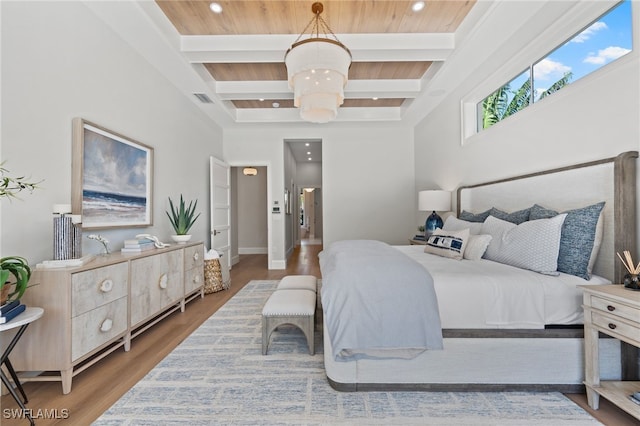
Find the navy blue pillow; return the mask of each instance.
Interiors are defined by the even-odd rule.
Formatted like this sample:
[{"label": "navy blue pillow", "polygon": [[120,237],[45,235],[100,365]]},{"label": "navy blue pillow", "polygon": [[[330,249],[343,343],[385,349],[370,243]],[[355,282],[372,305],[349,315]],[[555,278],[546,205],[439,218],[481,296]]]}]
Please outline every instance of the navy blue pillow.
[{"label": "navy blue pillow", "polygon": [[484,212],[480,213],[473,213],[466,211],[463,210],[459,215],[459,219],[471,222],[484,222],[489,215],[491,210],[488,210]]},{"label": "navy blue pillow", "polygon": [[510,213],[505,212],[494,207],[489,210],[489,215],[493,216],[499,219],[504,220],[516,224],[520,224],[529,220],[531,207],[525,209]]},{"label": "navy blue pillow", "polygon": [[[589,280],[591,277],[591,272],[588,268],[595,241],[597,223],[605,203],[604,201],[593,205],[578,209],[566,211],[567,215],[562,227],[560,245],[558,259],[558,271],[577,276]],[[556,211],[544,208],[536,204],[531,209],[530,216],[530,220],[549,218],[559,214]]]}]

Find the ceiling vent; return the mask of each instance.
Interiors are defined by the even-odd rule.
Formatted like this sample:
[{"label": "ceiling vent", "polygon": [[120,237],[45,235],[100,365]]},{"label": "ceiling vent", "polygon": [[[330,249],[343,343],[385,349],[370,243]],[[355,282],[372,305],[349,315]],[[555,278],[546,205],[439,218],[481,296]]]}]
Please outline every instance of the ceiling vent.
[{"label": "ceiling vent", "polygon": [[198,98],[202,103],[208,103],[210,104],[214,102],[205,94],[203,93],[194,93],[194,96]]}]

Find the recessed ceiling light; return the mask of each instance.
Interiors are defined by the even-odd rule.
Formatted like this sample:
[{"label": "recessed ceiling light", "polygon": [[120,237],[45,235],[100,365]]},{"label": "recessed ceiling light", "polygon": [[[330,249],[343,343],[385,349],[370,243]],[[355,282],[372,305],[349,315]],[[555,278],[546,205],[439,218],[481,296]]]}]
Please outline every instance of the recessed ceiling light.
[{"label": "recessed ceiling light", "polygon": [[263,98],[259,98],[259,101],[262,102],[266,99]]},{"label": "recessed ceiling light", "polygon": [[373,97],[372,100],[377,101],[378,99],[378,97]]},{"label": "recessed ceiling light", "polygon": [[279,108],[280,104],[277,102],[273,102],[272,105],[273,108]]},{"label": "recessed ceiling light", "polygon": [[310,146],[310,144],[309,143],[305,143],[305,146]]},{"label": "recessed ceiling light", "polygon": [[311,155],[311,152],[307,152],[307,155]]},{"label": "recessed ceiling light", "polygon": [[219,3],[213,2],[211,3],[210,3],[209,7],[213,12],[218,14],[222,12],[222,7]]},{"label": "recessed ceiling light", "polygon": [[417,12],[423,9],[425,5],[424,1],[416,1],[412,6],[412,10],[415,12]]},{"label": "recessed ceiling light", "polygon": [[310,157],[307,159],[310,161],[313,159]]}]

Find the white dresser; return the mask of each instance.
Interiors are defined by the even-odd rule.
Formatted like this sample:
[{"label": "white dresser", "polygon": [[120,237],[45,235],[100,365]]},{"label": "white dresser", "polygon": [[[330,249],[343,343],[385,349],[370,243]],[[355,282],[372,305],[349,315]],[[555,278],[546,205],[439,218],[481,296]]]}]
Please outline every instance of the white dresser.
[{"label": "white dresser", "polygon": [[[133,338],[177,310],[184,311],[186,302],[196,297],[204,297],[204,247],[201,242],[151,250],[137,254],[113,254],[100,256],[80,267],[35,270],[28,289],[21,300],[28,306],[39,306],[44,308],[44,316],[27,330],[12,354],[12,362],[16,371],[25,372],[48,372],[40,375],[30,374],[28,380],[61,380],[64,394],[70,393],[73,377],[120,347],[128,351]],[[59,376],[49,373],[60,372]]]}]

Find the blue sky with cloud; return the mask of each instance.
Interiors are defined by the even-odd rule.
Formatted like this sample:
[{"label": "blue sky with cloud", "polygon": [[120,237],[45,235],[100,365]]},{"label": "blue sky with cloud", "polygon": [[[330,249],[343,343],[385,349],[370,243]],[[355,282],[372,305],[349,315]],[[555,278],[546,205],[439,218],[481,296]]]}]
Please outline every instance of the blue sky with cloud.
[{"label": "blue sky with cloud", "polygon": [[624,2],[596,21],[534,66],[534,78],[537,83],[537,89],[545,89],[563,76],[567,72],[572,72],[573,76],[571,81],[575,81],[631,51],[632,46],[631,1],[625,0]]}]

